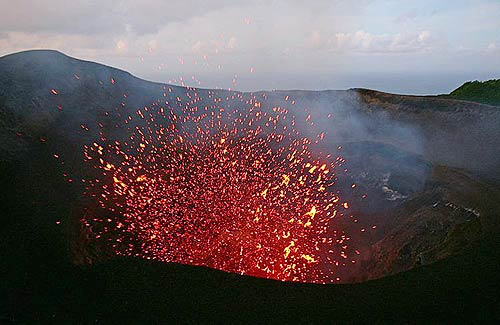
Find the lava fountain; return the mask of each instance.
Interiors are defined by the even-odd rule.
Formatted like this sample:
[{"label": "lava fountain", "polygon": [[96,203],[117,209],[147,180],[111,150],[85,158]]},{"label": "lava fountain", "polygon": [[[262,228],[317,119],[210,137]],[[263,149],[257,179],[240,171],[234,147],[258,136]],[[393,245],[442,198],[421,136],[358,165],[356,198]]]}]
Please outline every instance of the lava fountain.
[{"label": "lava fountain", "polygon": [[323,137],[322,133],[313,139],[301,135],[296,126],[297,118],[283,107],[262,108],[262,102],[255,97],[246,100],[240,95],[233,95],[232,99],[240,99],[237,108],[230,108],[212,93],[206,95],[215,105],[200,107],[202,97],[193,89],[188,89],[186,102],[179,97],[171,103],[164,101],[137,110],[135,116],[127,116],[121,126],[128,138],[113,139],[108,136],[84,148],[86,160],[97,170],[97,177],[87,180],[87,193],[100,207],[81,220],[88,228],[94,241],[103,242],[111,246],[115,254],[194,265],[201,265],[230,272],[287,281],[326,283],[340,281],[339,268],[345,268],[357,261],[353,257],[359,253],[349,246],[349,235],[335,228],[336,218],[342,217],[349,206],[335,189],[336,171],[342,163],[342,159],[317,148]]}]

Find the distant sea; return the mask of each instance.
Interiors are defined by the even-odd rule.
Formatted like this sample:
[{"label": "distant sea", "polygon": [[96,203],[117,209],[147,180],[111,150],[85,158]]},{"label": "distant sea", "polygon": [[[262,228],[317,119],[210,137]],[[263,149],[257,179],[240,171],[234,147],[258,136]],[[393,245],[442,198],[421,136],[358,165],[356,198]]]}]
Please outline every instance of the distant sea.
[{"label": "distant sea", "polygon": [[[418,72],[378,73],[339,73],[307,75],[288,74],[284,75],[272,74],[257,74],[253,76],[246,74],[238,77],[236,85],[232,83],[233,75],[226,76],[220,73],[214,75],[196,76],[201,81],[201,85],[191,82],[189,76],[184,77],[186,85],[207,88],[229,88],[241,91],[274,90],[298,89],[303,90],[340,90],[352,88],[368,88],[391,93],[415,95],[428,95],[447,94],[467,81],[496,79],[500,79],[500,71],[496,72]],[[143,78],[150,80],[167,82],[160,75],[155,75]]]}]

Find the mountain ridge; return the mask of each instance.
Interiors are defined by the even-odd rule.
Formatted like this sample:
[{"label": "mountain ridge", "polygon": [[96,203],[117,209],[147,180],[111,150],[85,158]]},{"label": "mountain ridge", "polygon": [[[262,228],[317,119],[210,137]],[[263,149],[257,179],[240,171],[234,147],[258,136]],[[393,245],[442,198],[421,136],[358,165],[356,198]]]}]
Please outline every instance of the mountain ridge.
[{"label": "mountain ridge", "polygon": [[[369,93],[384,95],[389,95],[398,97],[417,98],[431,98],[454,101],[460,101],[480,104],[494,107],[499,106],[471,100],[462,99],[452,94],[467,84],[479,83],[479,81],[469,81],[464,83],[461,87],[451,91],[450,94],[444,95],[418,95],[398,94],[372,89],[359,87],[355,87],[347,89],[333,89],[313,90],[291,89],[281,89],[265,90],[247,91],[231,90],[232,92],[243,93],[255,93],[278,92],[288,93],[301,92],[338,92],[349,91]],[[6,59],[24,56],[28,57],[33,55],[37,56],[37,59],[40,59],[40,55],[48,55],[64,57],[66,59],[76,60],[80,62],[95,65],[127,74],[132,77],[139,80],[159,85],[167,85],[171,87],[192,88],[203,90],[216,90],[211,88],[199,87],[181,86],[160,82],[148,80],[137,76],[123,69],[109,65],[88,60],[79,59],[66,54],[58,50],[48,49],[32,49],[11,53],[1,56],[0,59]],[[216,89],[220,91],[225,89]]]},{"label": "mountain ridge", "polygon": [[[478,143],[492,141],[491,131],[496,132],[495,123],[500,120],[500,112],[496,107],[468,102],[431,97],[396,95],[369,90],[295,91],[278,91],[250,93],[220,90],[189,88],[145,81],[121,70],[100,65],[77,60],[58,52],[44,51],[23,52],[9,55],[9,60],[42,54],[64,58],[67,62],[63,70],[57,67],[57,62],[52,62],[51,71],[47,71],[48,64],[37,64],[37,60],[32,60],[31,65],[15,64],[6,61],[5,56],[0,61],[0,67],[3,77],[0,81],[0,95],[11,113],[21,108],[25,111],[16,113],[24,118],[30,118],[29,113],[40,114],[40,108],[49,119],[58,116],[50,107],[62,106],[62,112],[77,106],[74,101],[87,101],[89,105],[78,108],[95,116],[108,109],[110,105],[119,106],[124,104],[136,108],[149,104],[163,97],[164,90],[169,88],[172,101],[177,96],[183,100],[189,100],[185,95],[187,90],[194,89],[206,98],[209,94],[223,98],[237,94],[249,99],[257,96],[265,96],[277,104],[287,94],[298,97],[296,105],[308,106],[312,109],[325,110],[324,102],[329,106],[337,106],[332,110],[340,110],[344,107],[353,107],[358,114],[367,115],[383,115],[387,113],[387,119],[398,122],[403,128],[409,124],[429,135],[424,144],[428,149],[416,148],[412,145],[403,146],[404,150],[429,151],[426,155],[437,163],[448,164],[457,158],[450,150],[449,144],[470,141]],[[471,163],[477,164],[479,169],[491,170],[497,168],[499,161],[489,165],[490,161],[500,160],[498,152],[479,151],[464,158],[456,167],[462,167]],[[416,141],[405,135],[387,134],[395,131],[385,129],[383,125],[377,125],[375,131],[385,138],[391,137],[394,145],[402,146],[402,140],[412,143]],[[443,127],[458,134],[459,138],[450,137],[446,134],[440,135],[435,139],[431,139],[431,134],[439,132]],[[485,161],[489,166],[479,166],[484,164],[474,159],[480,154],[489,156]],[[31,87],[33,98],[24,98],[22,93],[26,87]],[[426,126],[425,114],[432,114],[432,126]],[[54,97],[50,92],[54,87],[61,93]],[[85,74],[83,81],[76,80],[74,75]],[[462,138],[466,133],[463,128],[470,129],[466,138]],[[472,151],[478,150],[470,143]],[[110,84],[111,77],[117,84]],[[107,103],[112,97],[117,100]],[[70,102],[67,96],[73,96]],[[81,68],[79,62],[85,63]],[[33,115],[32,119],[39,119]]]}]

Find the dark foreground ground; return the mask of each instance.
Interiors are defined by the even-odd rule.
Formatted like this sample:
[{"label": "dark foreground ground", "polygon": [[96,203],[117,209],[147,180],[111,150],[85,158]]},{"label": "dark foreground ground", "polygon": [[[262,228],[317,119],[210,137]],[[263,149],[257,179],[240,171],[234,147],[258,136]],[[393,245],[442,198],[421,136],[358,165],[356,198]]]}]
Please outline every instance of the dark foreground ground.
[{"label": "dark foreground ground", "polygon": [[[2,264],[0,276],[0,316],[2,322],[29,323],[36,322],[129,323],[165,321],[217,322],[221,321],[244,322],[270,321],[317,322],[398,322],[402,321],[413,322],[497,322],[500,318],[499,244],[484,241],[461,255],[378,280],[348,285],[314,285],[285,283],[236,275],[200,267],[166,264],[130,258],[116,259],[81,268],[70,262],[67,241],[64,237],[64,226],[53,223],[62,207],[44,205],[39,199],[44,191],[35,183],[28,189],[20,182],[15,188],[2,190]],[[8,181],[14,184],[20,180],[13,176],[8,180],[2,179],[3,184]]]},{"label": "dark foreground ground", "polygon": [[458,321],[493,322],[498,320],[500,308],[499,300],[498,260],[492,247],[480,247],[467,253],[427,267],[422,267],[384,279],[356,285],[334,285],[326,286],[283,283],[229,274],[204,268],[178,265],[168,265],[132,259],[117,260],[84,270],[59,261],[49,260],[42,261],[35,257],[26,262],[29,267],[8,272],[16,272],[2,279],[2,315],[2,321],[11,322],[59,321],[93,323],[135,323],[139,321],[189,321],[198,322],[239,321],[362,322],[366,321],[389,322],[454,322]]}]

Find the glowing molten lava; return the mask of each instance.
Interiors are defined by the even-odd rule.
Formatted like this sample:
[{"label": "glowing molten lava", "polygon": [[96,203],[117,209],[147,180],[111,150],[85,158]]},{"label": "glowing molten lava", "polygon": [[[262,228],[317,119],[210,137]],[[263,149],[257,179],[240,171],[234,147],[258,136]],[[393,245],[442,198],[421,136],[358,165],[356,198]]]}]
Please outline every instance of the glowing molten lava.
[{"label": "glowing molten lava", "polygon": [[337,269],[353,263],[348,245],[349,237],[335,229],[335,220],[348,206],[334,190],[335,170],[341,160],[315,151],[313,142],[295,130],[295,118],[289,116],[288,110],[277,107],[264,111],[256,100],[245,101],[238,109],[226,109],[217,105],[199,109],[196,104],[200,100],[196,92],[189,103],[183,105],[178,97],[177,106],[169,104],[155,105],[138,110],[136,116],[127,118],[124,125],[130,131],[127,140],[101,138],[102,142],[85,147],[86,158],[99,172],[97,178],[89,182],[87,194],[99,202],[99,209],[83,220],[98,241],[109,242],[116,254],[196,265],[203,265],[230,272],[289,281],[324,283],[339,281]]}]

